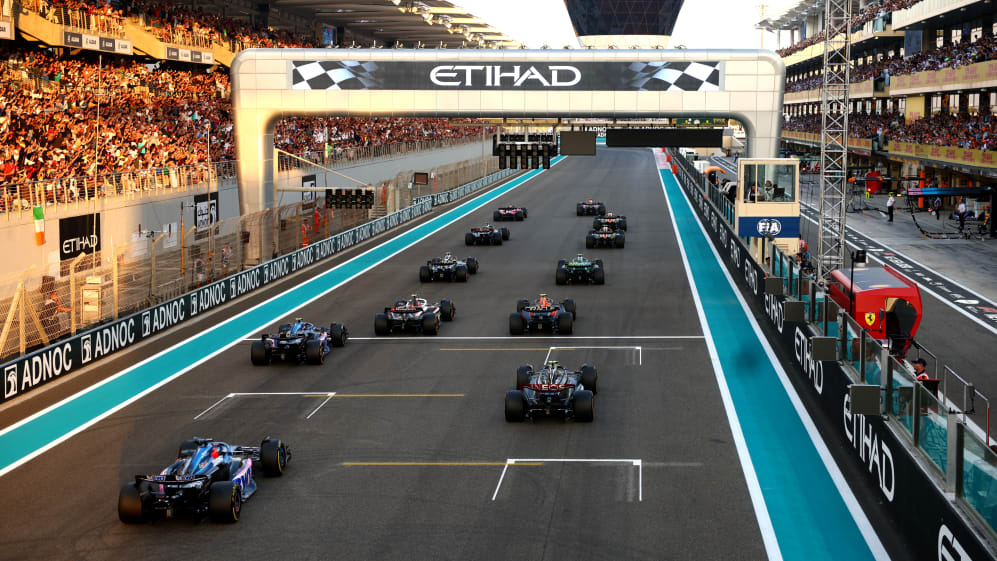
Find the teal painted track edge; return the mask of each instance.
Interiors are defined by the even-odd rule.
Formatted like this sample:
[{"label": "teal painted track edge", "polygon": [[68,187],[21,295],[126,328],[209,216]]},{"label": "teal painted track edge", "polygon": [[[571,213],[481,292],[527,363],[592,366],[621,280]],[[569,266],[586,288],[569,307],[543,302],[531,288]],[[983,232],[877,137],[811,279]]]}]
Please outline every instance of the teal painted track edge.
[{"label": "teal painted track edge", "polygon": [[788,560],[871,560],[876,559],[829,474],[763,347],[723,268],[682,190],[669,170],[659,170],[680,236],[710,332],[761,490],[782,558]]},{"label": "teal painted track edge", "polygon": [[[242,339],[332,291],[336,288],[409,247],[527,182],[545,171],[541,169],[531,171],[404,232],[297,286],[275,296],[199,334],[189,338],[37,413],[0,431],[0,477],[121,409],[236,344]],[[565,156],[552,158],[552,166],[560,162]]]}]

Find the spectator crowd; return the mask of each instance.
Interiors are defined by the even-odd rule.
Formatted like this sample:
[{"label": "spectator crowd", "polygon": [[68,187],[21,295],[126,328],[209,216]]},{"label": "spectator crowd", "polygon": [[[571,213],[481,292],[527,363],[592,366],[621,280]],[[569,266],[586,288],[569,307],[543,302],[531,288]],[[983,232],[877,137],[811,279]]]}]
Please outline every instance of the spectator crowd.
[{"label": "spectator crowd", "polygon": [[22,7],[35,12],[52,22],[70,27],[123,37],[126,19],[133,18],[164,42],[208,49],[215,45],[226,46],[234,52],[247,48],[269,48],[273,47],[300,48],[317,46],[313,40],[287,31],[251,24],[247,22],[210,13],[201,9],[169,2],[157,2],[149,0],[31,0],[22,0]]},{"label": "spectator crowd", "polygon": [[[949,146],[978,150],[993,150],[997,145],[997,120],[990,112],[973,115],[966,113],[951,114],[941,113],[906,123],[902,114],[892,113],[880,115],[869,115],[862,113],[853,113],[849,115],[849,133],[851,137],[913,143],[926,145]],[[784,124],[784,130],[802,132],[812,132],[821,128],[821,115],[807,115],[788,118]]]},{"label": "spectator crowd", "polygon": [[[853,29],[875,19],[886,15],[894,11],[908,8],[923,0],[882,0],[869,5],[858,14],[853,14],[850,21],[850,27]],[[821,42],[826,38],[823,30],[786,48],[778,50],[777,53],[782,57],[788,56]]]},{"label": "spectator crowd", "polygon": [[[155,65],[142,64],[130,57],[104,55],[103,65],[98,65],[95,54],[84,52],[75,57],[59,58],[47,51],[7,46],[0,50],[0,173],[6,187],[42,181],[172,167],[235,159],[228,76],[224,68],[212,71],[180,63],[160,62]],[[379,146],[439,139],[455,139],[482,134],[479,127],[461,127],[446,119],[322,117],[288,117],[277,123],[275,146],[292,153],[319,151],[329,145],[334,154],[353,148]]]},{"label": "spectator crowd", "polygon": [[[855,83],[879,77],[906,75],[929,70],[938,70],[948,68],[955,68],[997,59],[997,39],[992,35],[984,35],[974,42],[970,42],[965,36],[961,42],[945,45],[933,51],[924,51],[905,58],[898,56],[855,67],[850,73],[850,82]],[[817,75],[787,83],[786,92],[803,91],[820,88],[822,84],[822,76]]]}]

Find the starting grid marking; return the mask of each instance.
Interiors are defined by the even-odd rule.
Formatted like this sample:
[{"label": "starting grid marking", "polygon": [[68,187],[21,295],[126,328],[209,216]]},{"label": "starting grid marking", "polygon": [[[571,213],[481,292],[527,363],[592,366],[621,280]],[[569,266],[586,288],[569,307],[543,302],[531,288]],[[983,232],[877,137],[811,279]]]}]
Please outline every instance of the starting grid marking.
[{"label": "starting grid marking", "polygon": [[464,397],[465,394],[345,394],[334,392],[234,392],[226,395],[193,418],[195,421],[208,413],[227,400],[242,397],[268,397],[295,396],[309,398],[325,398],[319,405],[306,416],[306,420],[311,418],[320,409],[334,397],[345,398],[387,398],[438,397],[447,398]]},{"label": "starting grid marking", "polygon": [[643,463],[641,459],[565,459],[507,459],[491,499],[494,503],[496,499],[507,471],[510,466],[524,465],[541,465],[545,463],[613,463],[630,464],[638,469],[638,502],[642,502],[642,473]]},{"label": "starting grid marking", "polygon": [[636,350],[638,358],[638,366],[642,366],[642,346],[575,346],[565,347],[553,346],[548,349],[547,354],[544,360],[544,365],[549,361],[551,353],[556,350]]},{"label": "starting grid marking", "polygon": [[[602,336],[569,336],[472,336],[456,337],[434,336],[403,336],[381,337],[350,337],[350,341],[380,341],[384,342],[399,341],[420,341],[429,342],[442,340],[449,341],[460,341],[465,340],[469,341],[482,340],[515,340],[519,341],[540,340],[584,340],[588,339],[599,340],[704,340],[704,335],[624,335]],[[244,339],[244,341],[255,341],[259,339]]]}]

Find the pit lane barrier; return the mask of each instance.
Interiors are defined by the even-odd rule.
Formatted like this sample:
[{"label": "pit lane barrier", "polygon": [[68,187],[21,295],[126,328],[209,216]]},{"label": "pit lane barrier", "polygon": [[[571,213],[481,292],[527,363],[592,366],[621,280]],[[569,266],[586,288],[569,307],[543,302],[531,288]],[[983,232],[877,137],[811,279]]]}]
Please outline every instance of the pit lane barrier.
[{"label": "pit lane barrier", "polygon": [[3,394],[0,405],[73,373],[119,351],[282,279],[382,233],[386,232],[430,212],[434,207],[456,201],[482,188],[503,180],[519,171],[506,169],[449,190],[414,198],[410,206],[315,242],[303,248],[226,277],[175,298],[112,322],[91,329],[0,365],[3,373]]},{"label": "pit lane barrier", "polygon": [[[977,560],[994,558],[997,547],[997,455],[989,447],[989,430],[983,439],[966,427],[966,415],[974,412],[976,401],[986,402],[984,413],[989,420],[989,402],[946,366],[942,367],[941,384],[937,391],[916,380],[914,375],[832,301],[809,275],[801,274],[795,256],[783,254],[771,241],[765,244],[761,265],[754,260],[747,245],[736,235],[730,221],[726,197],[712,185],[676,150],[670,149],[675,175],[719,255],[755,315],[769,320],[758,322],[772,346],[781,351],[781,359],[797,393],[825,434],[843,448],[854,450],[850,457],[867,479],[864,487],[879,489],[879,500],[920,560]],[[850,386],[854,385],[880,386],[880,415],[862,415],[851,412]],[[962,392],[948,390],[949,383],[955,387],[962,383]],[[820,360],[829,351],[835,360]],[[952,403],[961,400],[961,409]],[[846,470],[846,478],[856,471]]]}]

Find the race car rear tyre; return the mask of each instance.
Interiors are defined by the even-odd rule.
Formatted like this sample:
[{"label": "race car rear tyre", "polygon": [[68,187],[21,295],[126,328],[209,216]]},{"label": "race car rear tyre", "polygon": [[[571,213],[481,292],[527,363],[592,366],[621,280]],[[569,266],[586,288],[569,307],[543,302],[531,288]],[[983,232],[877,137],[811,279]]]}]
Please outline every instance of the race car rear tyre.
[{"label": "race car rear tyre", "polygon": [[522,208],[522,215],[525,220],[528,216],[528,212],[526,208]]},{"label": "race car rear tyre", "polygon": [[558,334],[569,335],[573,333],[573,316],[569,312],[564,314],[558,314],[557,319]]},{"label": "race car rear tyre", "polygon": [[562,303],[565,310],[569,312],[575,318],[577,318],[577,307],[575,301],[572,299],[565,299]]},{"label": "race car rear tyre", "polygon": [[452,321],[455,317],[455,306],[452,301],[445,299],[440,301],[440,307],[441,319],[444,321]]},{"label": "race car rear tyre", "polygon": [[348,338],[348,332],[344,325],[340,323],[333,323],[330,327],[329,336],[330,342],[332,347],[344,347]]},{"label": "race car rear tyre", "polygon": [[270,354],[263,341],[253,341],[251,348],[251,360],[252,364],[258,366],[270,364]]},{"label": "race car rear tyre", "polygon": [[493,233],[492,238],[492,244],[497,245],[502,245],[503,238],[501,232],[497,231]]},{"label": "race car rear tyre", "polygon": [[605,270],[601,267],[599,267],[592,270],[592,280],[594,284],[600,285],[605,284]]},{"label": "race car rear tyre", "polygon": [[286,445],[280,439],[267,439],[262,442],[260,450],[260,457],[264,475],[268,477],[277,477],[282,475],[286,467],[289,457]]},{"label": "race car rear tyre", "polygon": [[478,273],[479,263],[476,258],[468,257],[466,260],[468,272],[473,275]]},{"label": "race car rear tyre", "polygon": [[522,210],[518,210],[515,214],[515,220],[518,221],[522,221],[524,218],[524,214]]},{"label": "race car rear tyre", "polygon": [[627,221],[624,219],[620,221],[620,223],[619,228],[623,230],[623,231],[627,231],[628,227],[627,226]]},{"label": "race car rear tyre", "polygon": [[579,216],[583,216],[585,213],[583,206],[579,204],[580,205],[576,205],[576,215]]},{"label": "race car rear tyre", "polygon": [[599,230],[602,226],[601,222],[599,218],[595,218],[593,222],[592,229],[597,230]]},{"label": "race car rear tyre", "polygon": [[431,270],[429,266],[424,265],[420,267],[419,273],[420,281],[424,283],[427,282],[431,282],[432,276]]},{"label": "race car rear tyre", "polygon": [[585,245],[587,249],[590,249],[595,247],[596,243],[595,237],[592,235],[587,235],[585,239]]},{"label": "race car rear tyre", "polygon": [[510,232],[508,228],[504,227],[500,229],[501,235],[501,239],[504,240],[509,240],[510,238]]},{"label": "race car rear tyre", "polygon": [[493,212],[493,221],[499,221],[503,219],[502,216],[500,212],[496,210],[496,211]]},{"label": "race car rear tyre", "polygon": [[568,274],[566,268],[562,266],[559,266],[556,271],[555,276],[555,281],[557,285],[563,285],[567,284],[568,278]]},{"label": "race car rear tyre", "polygon": [[473,234],[469,233],[465,233],[465,244],[469,246],[474,245],[474,238]]},{"label": "race car rear tyre", "polygon": [[238,521],[241,513],[242,499],[242,493],[240,485],[233,481],[216,481],[209,487],[208,509],[211,519],[216,522],[233,523]]},{"label": "race car rear tyre", "polygon": [[381,313],[375,314],[374,329],[376,335],[386,335],[390,334],[390,329],[388,319],[386,314]]},{"label": "race car rear tyre", "polygon": [[526,416],[526,404],[522,392],[518,390],[508,390],[505,399],[505,418],[507,422],[521,422],[525,420]]},{"label": "race car rear tyre", "polygon": [[146,518],[142,494],[135,483],[126,483],[119,492],[118,511],[119,520],[124,523],[133,524],[145,522]]},{"label": "race car rear tyre", "polygon": [[625,236],[621,233],[615,237],[615,247],[619,248],[623,248],[625,245]]},{"label": "race car rear tyre", "polygon": [[521,299],[517,301],[516,310],[518,312],[523,312],[521,311],[530,305],[530,304],[528,300],[524,299]]},{"label": "race car rear tyre", "polygon": [[579,390],[574,393],[573,402],[574,420],[581,422],[592,422],[594,419],[594,397],[593,392],[586,390]]},{"label": "race car rear tyre", "polygon": [[439,321],[435,313],[427,313],[422,316],[422,330],[425,335],[437,335],[439,331]]},{"label": "race car rear tyre", "polygon": [[606,213],[606,209],[605,205],[599,205],[597,209],[597,213],[601,216],[604,216]]},{"label": "race car rear tyre", "polygon": [[509,315],[509,330],[511,335],[522,335],[525,330],[525,324],[524,319],[520,313],[515,313]]},{"label": "race car rear tyre", "polygon": [[581,374],[581,381],[586,390],[590,390],[593,394],[597,394],[597,383],[598,375],[597,370],[593,365],[583,364],[580,370]]},{"label": "race car rear tyre", "polygon": [[567,260],[563,259],[559,259],[557,265],[558,268],[565,266],[566,266],[567,262]]},{"label": "race car rear tyre", "polygon": [[593,263],[597,266],[601,268],[605,267],[604,266],[603,261],[602,259],[596,259]]},{"label": "race car rear tyre", "polygon": [[532,365],[522,365],[518,367],[516,377],[516,388],[521,390],[523,386],[528,385],[530,377],[533,373],[533,369]]},{"label": "race car rear tyre", "polygon": [[455,273],[455,280],[458,282],[467,282],[469,272],[467,266],[457,266]]},{"label": "race car rear tyre", "polygon": [[324,363],[324,351],[322,342],[318,340],[313,340],[305,342],[305,356],[308,363],[314,365],[319,365]]}]

